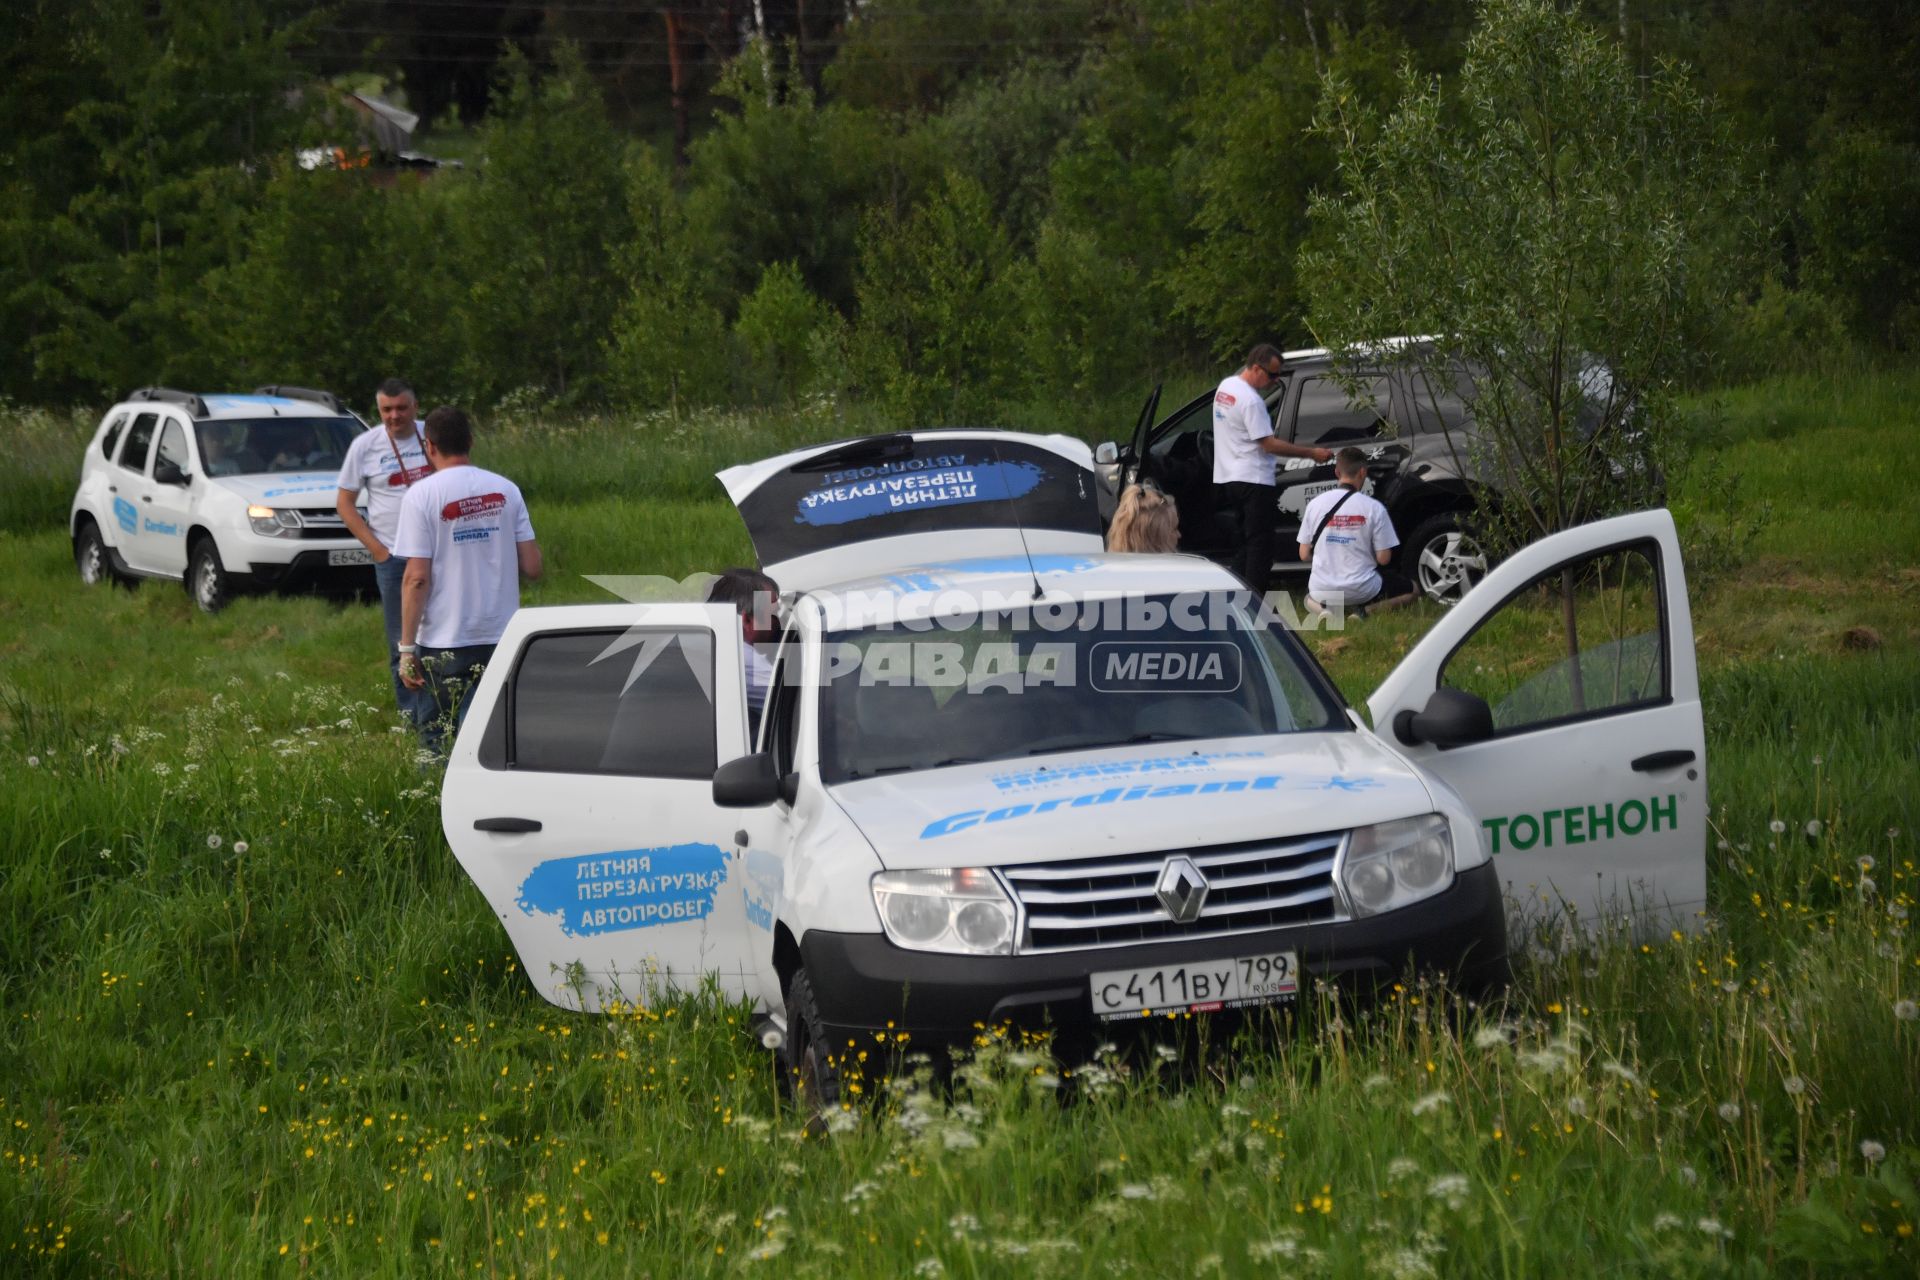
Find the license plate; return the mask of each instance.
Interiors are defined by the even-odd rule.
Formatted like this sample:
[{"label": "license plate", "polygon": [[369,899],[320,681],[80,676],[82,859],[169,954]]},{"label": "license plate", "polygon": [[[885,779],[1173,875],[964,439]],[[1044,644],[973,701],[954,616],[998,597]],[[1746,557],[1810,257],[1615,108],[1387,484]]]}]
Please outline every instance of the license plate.
[{"label": "license plate", "polygon": [[363,548],[333,550],[328,552],[328,564],[332,566],[359,565],[369,565],[373,563],[370,552]]},{"label": "license plate", "polygon": [[1101,1019],[1179,1012],[1206,1012],[1280,1002],[1294,998],[1298,992],[1298,966],[1296,952],[1287,951],[1151,968],[1110,971],[1090,975],[1090,990],[1093,1012]]}]

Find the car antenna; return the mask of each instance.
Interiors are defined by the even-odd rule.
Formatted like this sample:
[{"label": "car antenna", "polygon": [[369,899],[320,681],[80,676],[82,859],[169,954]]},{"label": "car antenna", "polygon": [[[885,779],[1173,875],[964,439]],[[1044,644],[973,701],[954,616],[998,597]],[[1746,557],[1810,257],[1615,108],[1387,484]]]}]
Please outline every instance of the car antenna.
[{"label": "car antenna", "polygon": [[1018,501],[1013,494],[999,452],[997,439],[989,437],[989,443],[996,467],[996,475],[1002,485],[1013,516],[1016,528],[1033,583],[1033,600],[1037,602],[1044,598],[1045,593],[1038,577],[1037,569],[1025,536],[1023,523],[1018,508]]}]

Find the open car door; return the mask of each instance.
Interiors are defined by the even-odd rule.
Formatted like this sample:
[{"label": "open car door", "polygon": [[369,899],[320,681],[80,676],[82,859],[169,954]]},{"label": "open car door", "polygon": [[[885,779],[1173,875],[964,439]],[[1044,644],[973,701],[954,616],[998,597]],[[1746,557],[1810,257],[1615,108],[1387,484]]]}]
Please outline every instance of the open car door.
[{"label": "open car door", "polygon": [[454,854],[504,924],[529,978],[544,997],[565,1007],[594,1010],[614,1001],[645,1002],[665,990],[695,992],[710,975],[729,998],[761,995],[742,898],[742,816],[714,805],[711,784],[717,761],[733,759],[748,750],[740,620],[730,605],[622,604],[523,609],[514,615],[480,683],[448,763],[442,798],[443,829]]},{"label": "open car door", "polygon": [[1149,481],[1160,482],[1152,473],[1148,449],[1154,424],[1154,416],[1162,394],[1164,383],[1156,383],[1144,404],[1131,439],[1129,451],[1124,457],[1116,493],[1123,493],[1129,484]]},{"label": "open car door", "polygon": [[1377,732],[1456,789],[1475,814],[1520,924],[1570,904],[1587,925],[1631,911],[1641,925],[1695,926],[1705,901],[1706,759],[1693,634],[1677,535],[1670,513],[1655,509],[1583,525],[1525,547],[1491,572],[1413,648],[1367,703]]},{"label": "open car door", "polygon": [[1065,436],[996,431],[947,430],[891,434],[805,449],[723,471],[717,475],[743,518],[762,567],[787,593],[880,574],[902,567],[954,559],[958,547],[967,558],[1086,554],[1104,549],[1091,451],[1085,443]]}]

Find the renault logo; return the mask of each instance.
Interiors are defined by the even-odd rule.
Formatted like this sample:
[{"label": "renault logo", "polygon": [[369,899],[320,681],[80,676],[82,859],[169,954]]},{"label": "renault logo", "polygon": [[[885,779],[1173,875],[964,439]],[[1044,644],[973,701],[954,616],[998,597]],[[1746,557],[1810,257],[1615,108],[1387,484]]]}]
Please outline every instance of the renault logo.
[{"label": "renault logo", "polygon": [[1176,923],[1190,923],[1198,919],[1209,891],[1209,883],[1193,862],[1185,856],[1175,856],[1167,861],[1157,880],[1155,894],[1160,905]]}]

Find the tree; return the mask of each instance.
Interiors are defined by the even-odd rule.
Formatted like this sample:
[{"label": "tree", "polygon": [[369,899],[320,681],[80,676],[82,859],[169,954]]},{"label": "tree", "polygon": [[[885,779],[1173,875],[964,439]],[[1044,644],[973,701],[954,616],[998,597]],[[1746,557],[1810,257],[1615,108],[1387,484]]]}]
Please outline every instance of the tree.
[{"label": "tree", "polygon": [[[1610,40],[1549,0],[1486,0],[1468,43],[1457,94],[1445,94],[1437,80],[1405,70],[1400,104],[1383,120],[1362,107],[1344,76],[1327,75],[1315,129],[1334,143],[1343,191],[1315,196],[1311,213],[1324,237],[1300,264],[1312,298],[1310,324],[1327,345],[1409,365],[1432,386],[1452,387],[1463,367],[1474,375],[1469,397],[1482,443],[1471,463],[1500,496],[1483,506],[1484,532],[1498,550],[1648,501],[1675,425],[1674,394],[1708,357],[1705,335],[1732,295],[1756,229],[1745,211],[1754,205],[1742,155],[1711,105],[1690,89],[1678,67],[1664,66],[1643,86]],[[1392,335],[1433,335],[1433,341],[1382,351],[1369,345]]]}]

